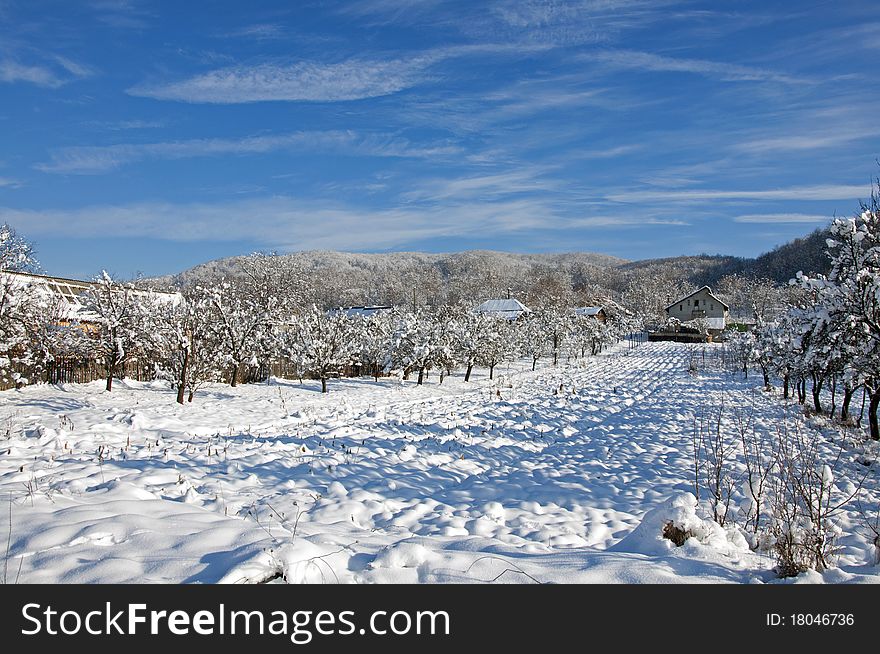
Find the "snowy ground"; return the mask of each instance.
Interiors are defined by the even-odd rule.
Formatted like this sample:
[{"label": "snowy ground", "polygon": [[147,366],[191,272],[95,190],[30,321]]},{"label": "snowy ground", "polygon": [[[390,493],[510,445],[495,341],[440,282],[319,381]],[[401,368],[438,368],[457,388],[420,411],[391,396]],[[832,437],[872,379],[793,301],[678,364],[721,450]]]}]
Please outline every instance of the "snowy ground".
[{"label": "snowy ground", "polygon": [[[678,549],[658,535],[664,521],[674,514],[694,521],[691,445],[692,416],[706,406],[748,407],[760,428],[769,430],[786,415],[812,429],[792,406],[715,367],[712,346],[705,366],[696,376],[688,373],[689,345],[650,343],[553,369],[513,366],[492,383],[481,374],[466,385],[457,375],[438,385],[435,375],[422,387],[392,379],[338,380],[323,397],[316,382],[276,381],[269,385],[217,386],[201,393],[192,405],[179,406],[167,385],[119,382],[108,395],[101,384],[35,387],[0,393],[0,491],[4,540],[12,523],[3,574],[8,582],[259,582],[281,575],[291,582],[765,582],[774,581],[772,557],[750,551],[738,534],[710,528]],[[799,581],[878,582],[880,572],[854,502],[838,518],[844,534],[836,570],[800,576]],[[876,465],[866,478],[863,504],[876,506],[880,494]],[[862,446],[850,445],[839,464],[864,473]]]}]

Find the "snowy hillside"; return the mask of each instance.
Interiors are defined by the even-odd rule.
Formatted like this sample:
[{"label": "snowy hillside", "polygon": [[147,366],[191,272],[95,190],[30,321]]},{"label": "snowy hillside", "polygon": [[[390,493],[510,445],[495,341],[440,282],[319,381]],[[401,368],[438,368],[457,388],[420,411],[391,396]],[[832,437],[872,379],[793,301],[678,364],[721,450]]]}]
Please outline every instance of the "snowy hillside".
[{"label": "snowy hillside", "polygon": [[[651,343],[533,372],[525,362],[497,371],[494,382],[478,373],[467,385],[458,374],[438,385],[435,375],[422,387],[393,378],[335,380],[324,396],[317,381],[272,380],[271,384],[209,387],[195,403],[181,407],[166,384],[121,382],[108,394],[101,384],[29,387],[0,394],[0,490],[4,523],[12,528],[4,572],[8,582],[254,582],[283,579],[292,582],[735,582],[776,581],[774,556],[750,545],[744,530],[711,522],[706,504],[694,505],[693,421],[723,407],[725,421],[748,414],[758,431],[773,433],[782,423],[810,434],[835,471],[828,484],[835,497],[849,497],[854,480],[866,475],[861,504],[878,506],[880,486],[864,443],[830,441],[837,432],[807,421],[795,406],[722,369],[716,357],[719,345],[697,350],[675,343]],[[834,518],[842,533],[835,569],[798,576],[798,581],[879,582],[880,572],[856,502],[850,499]],[[669,523],[693,536],[678,548],[661,534]],[[732,494],[733,517],[751,502],[738,485]],[[742,470],[742,455],[735,452],[737,474]]]}]

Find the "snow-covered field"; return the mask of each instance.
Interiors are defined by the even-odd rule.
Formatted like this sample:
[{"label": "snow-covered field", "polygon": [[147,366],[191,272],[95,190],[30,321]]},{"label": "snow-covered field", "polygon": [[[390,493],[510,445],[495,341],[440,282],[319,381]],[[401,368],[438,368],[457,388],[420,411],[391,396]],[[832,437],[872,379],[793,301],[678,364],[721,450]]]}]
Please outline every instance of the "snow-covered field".
[{"label": "snow-covered field", "polygon": [[[691,443],[693,414],[720,403],[753,411],[758,429],[771,431],[784,417],[828,440],[835,432],[809,422],[779,398],[713,365],[714,346],[707,346],[708,360],[695,376],[688,371],[689,346],[652,342],[555,368],[514,365],[490,381],[481,370],[469,384],[454,375],[439,385],[434,375],[421,387],[394,379],[348,379],[331,382],[329,395],[321,395],[319,382],[274,380],[269,385],[215,386],[199,394],[192,405],[179,406],[167,385],[120,382],[107,394],[101,384],[33,387],[0,393],[0,490],[3,529],[5,579],[10,582],[259,582],[282,576],[290,582],[769,582],[775,580],[772,555],[751,551],[738,531],[721,529],[694,514]],[[799,581],[880,582],[880,571],[855,501],[848,503],[837,519],[843,533],[835,570],[801,575]],[[698,537],[677,548],[659,534],[669,518],[690,523]],[[838,465],[864,476],[863,446],[849,443]],[[875,465],[865,481],[862,505],[876,506],[880,493]],[[852,488],[838,472],[841,495]],[[837,447],[829,440],[825,447],[831,457]]]}]

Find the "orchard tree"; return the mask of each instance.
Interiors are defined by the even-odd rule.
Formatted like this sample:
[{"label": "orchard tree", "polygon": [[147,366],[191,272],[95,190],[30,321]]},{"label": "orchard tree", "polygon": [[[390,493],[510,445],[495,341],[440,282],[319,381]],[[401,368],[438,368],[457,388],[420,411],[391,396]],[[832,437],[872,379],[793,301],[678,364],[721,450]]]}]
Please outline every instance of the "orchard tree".
[{"label": "orchard tree", "polygon": [[341,312],[329,313],[313,305],[309,309],[295,318],[289,331],[287,355],[296,362],[301,371],[320,379],[322,393],[328,393],[327,380],[338,375],[340,368],[352,362],[356,355],[356,343],[353,332],[353,321]]},{"label": "orchard tree", "polygon": [[34,286],[16,275],[17,272],[32,272],[38,269],[33,247],[29,242],[19,236],[9,225],[3,224],[0,228],[0,375],[3,381],[21,383],[20,375],[12,370],[15,364],[26,364],[30,361],[29,336],[39,323],[39,312],[45,309],[46,299]]},{"label": "orchard tree", "polygon": [[222,372],[222,360],[217,343],[217,325],[212,304],[210,291],[200,286],[196,286],[184,291],[178,302],[164,301],[155,306],[154,315],[157,328],[156,332],[161,343],[160,350],[163,354],[163,372],[177,388],[177,403],[184,404],[185,398],[191,403],[197,390],[208,383],[220,380]]},{"label": "orchard tree", "polygon": [[140,294],[131,284],[113,279],[106,271],[102,271],[85,295],[85,309],[94,316],[100,329],[95,342],[96,352],[105,364],[107,374],[106,390],[111,392],[113,379],[119,367],[136,354],[136,350],[145,333],[145,324],[146,316]]}]

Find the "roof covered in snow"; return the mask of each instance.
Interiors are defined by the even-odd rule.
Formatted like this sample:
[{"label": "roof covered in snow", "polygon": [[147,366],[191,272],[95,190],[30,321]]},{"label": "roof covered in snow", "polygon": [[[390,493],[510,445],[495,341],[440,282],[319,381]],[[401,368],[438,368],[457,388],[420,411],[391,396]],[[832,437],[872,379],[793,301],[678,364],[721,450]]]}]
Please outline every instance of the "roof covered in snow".
[{"label": "roof covered in snow", "polygon": [[589,307],[584,307],[576,308],[574,312],[578,315],[587,316],[598,316],[600,312],[604,312],[604,308],[600,306],[591,306]]},{"label": "roof covered in snow", "polygon": [[344,315],[347,317],[361,316],[368,317],[381,312],[388,311],[393,308],[389,305],[385,305],[381,306],[367,306],[345,307],[341,307],[329,310],[328,315]]},{"label": "roof covered in snow", "polygon": [[[90,321],[98,320],[98,316],[86,309],[87,298],[85,297],[88,291],[98,286],[94,281],[80,280],[29,273],[2,271],[1,275],[10,277],[17,283],[35,288],[46,297],[54,298],[60,301],[60,308],[62,316],[67,320]],[[129,288],[128,292],[135,296],[155,298],[162,302],[170,302],[175,304],[183,299],[180,294],[167,292]]]},{"label": "roof covered in snow", "polygon": [[474,308],[474,312],[479,313],[491,314],[507,318],[515,318],[522,314],[531,312],[530,309],[516,299],[510,298],[508,299],[495,299],[486,301]]}]

